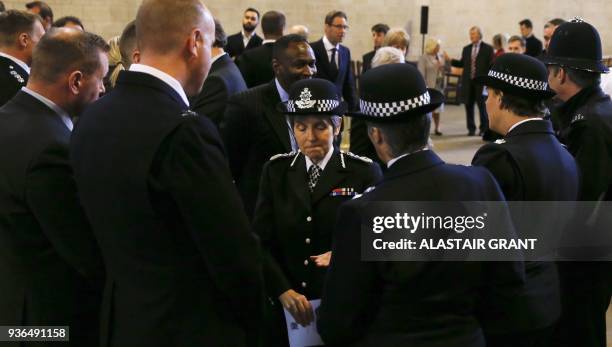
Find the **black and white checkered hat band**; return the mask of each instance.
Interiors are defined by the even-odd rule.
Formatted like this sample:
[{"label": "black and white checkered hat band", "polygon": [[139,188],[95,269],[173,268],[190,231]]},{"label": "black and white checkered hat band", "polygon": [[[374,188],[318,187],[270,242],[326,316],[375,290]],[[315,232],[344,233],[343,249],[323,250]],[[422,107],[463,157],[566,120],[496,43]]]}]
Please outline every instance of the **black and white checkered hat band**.
[{"label": "black and white checkered hat band", "polygon": [[360,109],[362,114],[378,117],[383,117],[392,116],[423,106],[430,104],[431,98],[429,92],[425,92],[424,94],[408,100],[393,102],[387,102],[379,103],[360,100]]},{"label": "black and white checkered hat band", "polygon": [[530,79],[522,77],[514,76],[499,72],[490,70],[488,74],[489,76],[521,88],[533,90],[546,91],[547,89],[547,83],[545,82]]},{"label": "black and white checkered hat band", "polygon": [[302,111],[310,109],[316,109],[317,112],[328,112],[333,110],[340,105],[340,101],[331,99],[324,99],[320,100],[317,100],[313,107],[303,108],[296,104],[292,99],[287,102],[287,111],[291,112]]}]

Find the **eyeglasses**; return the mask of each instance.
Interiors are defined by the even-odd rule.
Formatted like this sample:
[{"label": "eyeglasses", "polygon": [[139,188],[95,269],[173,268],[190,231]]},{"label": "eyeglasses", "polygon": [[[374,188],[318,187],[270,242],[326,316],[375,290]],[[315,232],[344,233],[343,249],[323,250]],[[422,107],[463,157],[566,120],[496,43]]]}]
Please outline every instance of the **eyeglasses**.
[{"label": "eyeglasses", "polygon": [[333,27],[337,29],[340,29],[349,30],[349,26],[347,25],[335,24],[337,25],[331,25],[329,26]]}]

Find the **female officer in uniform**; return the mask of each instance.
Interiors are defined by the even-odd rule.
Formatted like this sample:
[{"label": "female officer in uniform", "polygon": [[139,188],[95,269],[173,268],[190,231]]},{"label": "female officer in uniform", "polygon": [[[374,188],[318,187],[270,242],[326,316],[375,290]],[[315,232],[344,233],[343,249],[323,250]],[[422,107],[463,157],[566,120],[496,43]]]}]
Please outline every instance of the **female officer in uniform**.
[{"label": "female officer in uniform", "polygon": [[333,146],[334,138],[340,131],[341,117],[347,110],[346,103],[340,100],[333,83],[322,79],[309,79],[295,82],[290,89],[288,101],[278,106],[286,114],[294,132],[299,151],[273,156],[263,169],[260,190],[253,221],[254,229],[260,237],[264,251],[264,274],[268,295],[273,306],[275,344],[287,344],[286,326],[282,308],[287,309],[298,323],[305,326],[311,323],[315,317],[309,300],[320,298],[327,265],[329,264],[332,235],[337,210],[341,203],[350,199],[378,181],[381,176],[380,167],[369,159],[340,151]]}]

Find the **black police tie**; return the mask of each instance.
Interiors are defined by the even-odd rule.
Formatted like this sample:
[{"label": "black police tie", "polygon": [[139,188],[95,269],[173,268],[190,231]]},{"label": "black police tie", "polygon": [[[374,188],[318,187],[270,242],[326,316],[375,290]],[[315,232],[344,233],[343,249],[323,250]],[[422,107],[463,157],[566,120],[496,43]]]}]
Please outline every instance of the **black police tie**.
[{"label": "black police tie", "polygon": [[312,193],[318,181],[321,174],[321,168],[314,164],[309,168],[308,173],[308,187],[311,193]]},{"label": "black police tie", "polygon": [[331,76],[334,80],[337,76],[339,71],[338,70],[338,66],[336,63],[336,54],[337,50],[336,48],[332,48],[331,50],[332,52],[330,64],[330,70]]}]

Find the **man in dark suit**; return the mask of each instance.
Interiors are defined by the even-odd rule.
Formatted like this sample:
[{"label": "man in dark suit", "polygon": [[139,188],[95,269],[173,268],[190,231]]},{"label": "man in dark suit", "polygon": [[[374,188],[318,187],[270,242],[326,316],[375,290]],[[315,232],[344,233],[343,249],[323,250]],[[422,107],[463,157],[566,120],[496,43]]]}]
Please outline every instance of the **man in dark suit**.
[{"label": "man in dark suit", "polygon": [[229,36],[225,49],[232,59],[237,59],[244,51],[261,46],[263,41],[255,32],[255,30],[259,22],[260,14],[255,8],[247,8],[244,13],[242,23],[242,31],[233,35]]},{"label": "man in dark suit", "polygon": [[[495,59],[488,76],[480,76],[476,79],[488,87],[487,107],[491,129],[505,137],[479,149],[473,160],[473,165],[486,167],[496,178],[507,200],[522,201],[575,201],[578,195],[578,171],[574,159],[555,137],[551,123],[542,119],[546,111],[543,101],[555,95],[547,89],[547,71],[545,65],[534,58],[519,54],[505,54]],[[551,346],[551,336],[561,311],[559,285],[556,265],[552,261],[552,249],[547,251],[550,261],[526,262],[526,280],[523,288],[512,296],[495,302],[481,300],[481,315],[488,346],[494,347],[515,346]],[[516,217],[514,221],[519,237],[528,238],[533,232],[520,227],[526,219],[538,219],[544,226],[561,225],[557,214],[532,216],[519,205],[510,209]],[[490,313],[497,311],[488,309],[490,304],[501,308],[505,314],[502,318]],[[555,235],[542,234],[541,239],[551,240]],[[539,229],[546,230],[547,226]]]},{"label": "man in dark suit", "polygon": [[274,43],[276,40],[283,36],[286,20],[283,13],[276,11],[267,11],[262,18],[262,29],[265,39],[261,46],[245,52],[237,59],[236,63],[244,78],[248,88],[267,83],[274,78],[274,73],[272,67],[272,54]]},{"label": "man in dark suit", "polygon": [[225,115],[225,123],[222,127],[221,131],[227,150],[231,171],[244,203],[248,216],[252,215],[258,194],[261,174],[263,166],[273,155],[297,150],[297,145],[293,137],[293,133],[286,118],[275,106],[280,102],[288,99],[287,91],[295,81],[312,77],[316,72],[315,57],[311,48],[303,37],[295,34],[290,34],[282,37],[275,42],[272,63],[275,75],[275,79],[264,85],[259,86],[233,96],[230,100]]},{"label": "man in dark suit", "polygon": [[600,88],[600,75],[610,71],[602,62],[601,38],[595,27],[581,20],[577,19],[561,24],[554,32],[548,48],[548,55],[540,57],[548,67],[550,86],[563,102],[559,111],[560,139],[574,157],[580,170],[580,186],[579,199],[583,208],[575,214],[573,224],[565,232],[566,246],[561,253],[564,261],[558,263],[561,285],[562,313],[556,333],[555,346],[567,347],[580,345],[602,347],[606,346],[606,314],[612,298],[612,241],[609,224],[603,225],[602,221],[609,217],[609,208],[598,205],[609,206],[612,196],[612,100]]},{"label": "man in dark suit", "polygon": [[389,26],[383,23],[379,23],[374,25],[371,29],[373,42],[374,46],[374,50],[371,51],[363,55],[362,60],[363,64],[362,65],[362,73],[364,73],[371,68],[371,63],[374,56],[376,52],[382,45],[384,41],[386,33],[389,31]]},{"label": "man in dark suit", "polygon": [[522,281],[523,269],[510,261],[499,265],[505,269],[498,268],[500,279],[494,280],[483,274],[487,267],[478,262],[378,261],[362,261],[362,224],[362,215],[367,212],[368,203],[392,201],[498,201],[504,198],[492,175],[486,169],[446,164],[431,150],[427,149],[431,121],[427,114],[443,103],[443,95],[437,90],[427,89],[424,81],[417,69],[409,64],[390,64],[372,69],[362,76],[361,93],[362,112],[352,115],[362,117],[368,122],[369,136],[380,158],[388,167],[381,182],[358,198],[340,206],[333,236],[332,257],[326,280],[319,312],[318,330],[325,343],[329,345],[451,347],[483,347],[485,343],[475,313],[475,302],[479,297],[482,286],[513,285]]},{"label": "man in dark suit", "polygon": [[521,34],[526,42],[526,47],[525,54],[530,55],[528,56],[536,57],[542,54],[543,48],[542,42],[533,35],[533,25],[530,19],[525,19],[519,22]]},{"label": "man in dark suit", "polygon": [[60,29],[43,37],[36,49],[32,65],[32,74],[26,86],[0,110],[0,160],[3,168],[0,172],[0,262],[0,325],[9,326],[35,325],[70,326],[70,346],[93,346],[98,344],[99,319],[104,270],[101,256],[78,197],[70,163],[68,146],[72,128],[72,118],[79,115],[88,103],[95,101],[103,90],[102,80],[108,68],[107,56],[108,46],[101,37],[88,33]]},{"label": "man in dark suit", "polygon": [[148,0],[137,11],[136,22],[140,62],[120,74],[115,89],[95,103],[82,116],[71,142],[71,157],[81,198],[104,257],[107,273],[102,319],[102,345],[115,347],[218,346],[244,346],[257,344],[263,302],[259,247],[250,229],[229,171],[217,130],[209,119],[189,111],[187,95],[195,95],[200,91],[210,65],[210,51],[214,38],[214,24],[211,14],[199,0]]},{"label": "man in dark suit", "polygon": [[192,106],[192,110],[199,114],[207,117],[219,128],[223,118],[228,99],[233,95],[247,89],[244,79],[235,64],[223,48],[226,43],[226,35],[220,22],[215,18],[215,40],[213,44],[211,52],[212,62],[209,74],[206,78],[201,92],[191,100]]},{"label": "man in dark suit", "polygon": [[324,36],[321,39],[311,44],[317,63],[317,78],[327,79],[336,85],[338,92],[348,104],[351,111],[357,108],[357,100],[354,77],[351,67],[351,59],[350,50],[341,44],[349,28],[347,24],[347,16],[344,12],[335,10],[328,13],[325,18]]},{"label": "man in dark suit", "polygon": [[466,111],[466,120],[469,136],[475,136],[476,126],[474,120],[474,103],[478,108],[480,117],[479,136],[483,136],[488,128],[488,121],[483,94],[483,86],[476,83],[472,80],[477,76],[486,74],[494,56],[493,48],[489,45],[482,41],[482,33],[479,27],[474,26],[470,29],[469,34],[471,43],[463,48],[460,62],[453,59],[453,65],[459,67],[463,67],[461,92]]},{"label": "man in dark suit", "polygon": [[4,105],[10,99],[27,83],[28,79],[33,50],[45,31],[38,17],[24,11],[10,10],[0,14],[0,106]]}]

